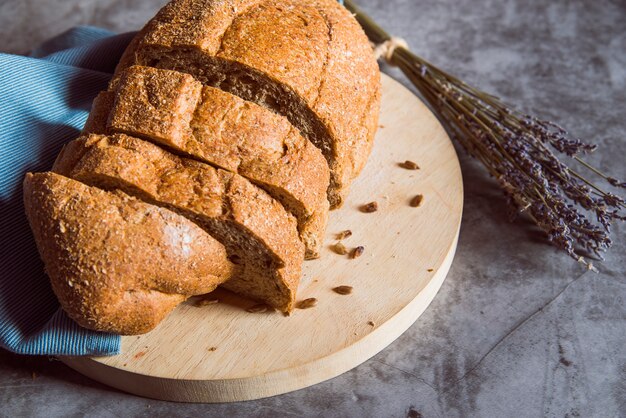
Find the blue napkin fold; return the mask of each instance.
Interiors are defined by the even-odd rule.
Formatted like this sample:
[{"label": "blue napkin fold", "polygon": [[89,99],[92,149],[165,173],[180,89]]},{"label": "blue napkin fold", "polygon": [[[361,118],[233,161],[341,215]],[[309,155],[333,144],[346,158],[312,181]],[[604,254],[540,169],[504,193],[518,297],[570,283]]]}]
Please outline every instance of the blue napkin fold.
[{"label": "blue napkin fold", "polygon": [[0,235],[0,347],[22,354],[57,355],[112,355],[120,352],[120,336],[91,331],[78,326],[62,311],[46,276],[24,213],[22,198],[22,181],[27,171],[48,171],[63,144],[77,137],[86,120],[92,101],[99,91],[104,90],[120,57],[135,33],[115,35],[111,32],[95,27],[78,27],[47,41],[28,56],[20,56],[0,53],[0,198],[1,212]]}]

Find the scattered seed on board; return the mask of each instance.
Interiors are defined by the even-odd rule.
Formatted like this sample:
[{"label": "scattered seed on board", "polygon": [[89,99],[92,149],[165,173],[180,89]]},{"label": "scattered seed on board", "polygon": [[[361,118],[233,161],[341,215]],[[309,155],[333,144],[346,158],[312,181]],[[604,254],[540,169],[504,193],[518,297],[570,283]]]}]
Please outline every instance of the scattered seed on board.
[{"label": "scattered seed on board", "polygon": [[340,286],[338,286],[332,289],[335,292],[341,295],[348,295],[352,293],[353,289],[353,287],[352,286],[342,285]]},{"label": "scattered seed on board", "polygon": [[337,242],[333,247],[334,252],[340,255],[344,255],[348,253],[348,251],[346,247],[341,242]]},{"label": "scattered seed on board", "polygon": [[260,303],[262,304],[257,304],[250,307],[246,309],[247,312],[254,313],[259,313],[266,312],[268,309],[267,305]]},{"label": "scattered seed on board", "polygon": [[347,238],[353,235],[351,230],[345,230],[337,234],[337,239],[340,240]]},{"label": "scattered seed on board", "polygon": [[202,300],[198,300],[194,305],[194,306],[199,307],[201,307],[219,303],[219,299],[200,299]]},{"label": "scattered seed on board", "polygon": [[211,347],[207,350],[213,352],[217,350],[217,347]]},{"label": "scattered seed on board", "polygon": [[362,246],[358,246],[352,250],[351,257],[353,259],[360,257],[364,252],[364,247]]},{"label": "scattered seed on board", "polygon": [[408,160],[407,160],[403,163],[398,164],[403,168],[407,169],[408,170],[418,170],[420,167],[415,162]]},{"label": "scattered seed on board", "polygon": [[368,325],[373,326],[371,327],[375,326],[375,323],[373,321],[368,321]]},{"label": "scattered seed on board", "polygon": [[317,305],[317,299],[315,298],[307,298],[297,303],[296,308],[301,309],[306,309],[311,308]]},{"label": "scattered seed on board", "polygon": [[418,193],[410,202],[410,206],[413,207],[417,207],[421,206],[423,199],[423,195],[419,194]]},{"label": "scattered seed on board", "polygon": [[376,201],[372,201],[374,202],[371,202],[362,206],[361,207],[361,211],[365,213],[372,213],[377,211],[378,209],[378,204]]},{"label": "scattered seed on board", "polygon": [[430,268],[426,270],[428,271],[426,272],[432,272],[435,270],[431,268]]}]

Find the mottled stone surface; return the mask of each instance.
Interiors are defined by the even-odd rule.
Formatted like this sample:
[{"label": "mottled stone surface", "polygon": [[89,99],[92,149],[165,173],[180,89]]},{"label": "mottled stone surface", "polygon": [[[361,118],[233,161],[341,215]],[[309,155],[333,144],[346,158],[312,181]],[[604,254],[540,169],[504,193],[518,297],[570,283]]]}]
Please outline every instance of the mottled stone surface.
[{"label": "mottled stone surface", "polygon": [[[436,299],[415,325],[388,348],[363,365],[339,377],[304,390],[260,401],[218,405],[185,405],[142,399],[113,390],[87,379],[54,360],[16,356],[0,350],[0,416],[222,416],[463,417],[467,416],[490,417],[607,417],[626,416],[626,225],[616,228],[616,246],[600,266],[601,274],[583,273],[579,266],[552,248],[526,222],[507,223],[505,202],[492,182],[477,165],[461,155],[466,191],[465,208],[458,252],[449,275]],[[626,3],[622,0],[585,1],[581,0],[360,0],[361,5],[383,25],[408,40],[416,52],[449,71],[528,110],[561,122],[577,135],[597,142],[602,147],[592,159],[602,168],[626,179]],[[76,24],[94,24],[122,31],[138,28],[163,1],[99,0],[6,0],[0,4],[0,51],[25,52],[38,42]],[[397,77],[394,70],[384,70]]]}]

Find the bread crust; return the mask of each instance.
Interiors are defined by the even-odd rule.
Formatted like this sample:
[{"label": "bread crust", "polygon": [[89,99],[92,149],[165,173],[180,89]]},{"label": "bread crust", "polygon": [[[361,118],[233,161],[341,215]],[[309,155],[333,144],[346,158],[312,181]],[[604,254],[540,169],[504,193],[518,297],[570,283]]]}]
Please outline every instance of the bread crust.
[{"label": "bread crust", "polygon": [[232,276],[234,269],[223,246],[191,221],[166,209],[147,204],[121,192],[109,193],[57,174],[49,173],[26,174],[24,181],[24,202],[26,213],[53,289],[63,308],[71,318],[84,327],[120,334],[140,334],[150,331],[175,307],[189,296],[208,293]]},{"label": "bread crust", "polygon": [[204,87],[190,75],[174,71],[135,66],[124,71],[114,90],[100,94],[94,104],[87,131],[98,133],[124,133],[141,138],[145,138],[176,152],[241,175],[265,190],[297,218],[300,236],[306,246],[306,259],[317,258],[323,241],[329,204],[326,195],[330,173],[325,159],[319,150],[307,140],[284,118],[258,105],[212,87]]},{"label": "bread crust", "polygon": [[245,272],[263,270],[278,286],[267,299],[272,306],[287,312],[291,310],[301,271],[304,248],[298,237],[296,220],[276,200],[241,176],[192,160],[178,157],[149,142],[121,134],[108,136],[95,134],[78,139],[67,145],[64,154],[72,157],[72,162],[68,163],[62,158],[58,159],[53,170],[69,170],[63,174],[87,184],[107,189],[119,189],[150,203],[166,207],[194,221],[226,246],[231,260],[235,257]]},{"label": "bread crust", "polygon": [[267,106],[281,113],[323,152],[332,170],[329,197],[332,208],[340,206],[351,182],[362,170],[370,153],[378,123],[380,100],[380,73],[365,34],[348,11],[333,0],[174,0],[161,10],[140,32],[124,55],[117,69],[117,73],[134,64],[173,69],[194,75],[198,80]]}]

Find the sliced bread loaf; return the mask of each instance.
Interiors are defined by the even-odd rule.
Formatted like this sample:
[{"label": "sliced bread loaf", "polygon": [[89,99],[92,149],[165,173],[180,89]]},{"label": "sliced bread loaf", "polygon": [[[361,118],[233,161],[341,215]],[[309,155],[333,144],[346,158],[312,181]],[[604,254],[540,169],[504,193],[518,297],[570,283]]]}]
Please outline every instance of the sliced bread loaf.
[{"label": "sliced bread loaf", "polygon": [[276,200],[241,176],[211,166],[197,161],[178,157],[149,142],[121,134],[108,136],[96,135],[80,138],[66,145],[52,169],[87,184],[109,189],[119,189],[153,204],[167,207],[194,221],[226,246],[231,261],[240,266],[241,271],[226,286],[255,299],[260,299],[286,313],[292,309],[301,272],[301,265],[304,255],[304,247],[298,237],[296,220]]},{"label": "sliced bread loaf", "polygon": [[[267,107],[284,116],[323,152],[331,170],[329,197],[331,208],[340,206],[351,182],[361,171],[370,152],[377,126],[380,97],[380,74],[366,36],[351,14],[335,0],[174,0],[163,8],[142,30],[128,48],[118,66],[118,77],[123,69],[136,64],[153,67],[172,69],[190,74],[206,85],[213,86]],[[112,86],[120,80],[115,77]]]},{"label": "sliced bread loaf", "polygon": [[137,137],[146,138],[171,150],[239,174],[265,190],[297,218],[300,236],[306,247],[306,258],[317,258],[323,241],[329,206],[326,193],[329,183],[329,171],[326,161],[320,151],[300,135],[286,119],[260,106],[211,87],[204,87],[191,76],[184,73],[147,67],[134,66],[125,70],[113,91],[102,93],[95,102],[85,131],[100,133],[122,132]]},{"label": "sliced bread loaf", "polygon": [[24,205],[36,242],[54,291],[67,314],[83,327],[121,334],[138,334],[147,332],[153,328],[177,305],[191,295],[208,293],[231,276],[234,268],[228,260],[224,247],[194,223],[169,210],[145,203],[120,192],[109,193],[57,174],[51,172],[26,175],[24,182]]}]

